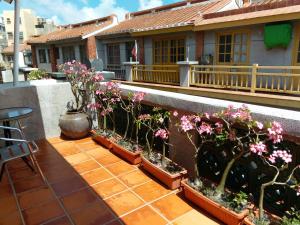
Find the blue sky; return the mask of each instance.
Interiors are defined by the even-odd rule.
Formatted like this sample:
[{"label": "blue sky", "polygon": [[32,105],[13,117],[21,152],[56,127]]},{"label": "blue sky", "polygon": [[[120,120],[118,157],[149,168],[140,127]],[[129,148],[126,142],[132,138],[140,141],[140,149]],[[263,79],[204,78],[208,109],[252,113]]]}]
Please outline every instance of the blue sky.
[{"label": "blue sky", "polygon": [[[21,8],[28,8],[34,10],[37,16],[49,18],[54,20],[58,24],[65,24],[78,22],[101,17],[109,15],[113,13],[118,15],[121,21],[125,14],[131,11],[135,11],[154,7],[162,5],[177,2],[180,0],[21,0]],[[13,9],[13,4],[9,5],[8,3],[1,1],[0,4],[0,15],[5,10]]]}]

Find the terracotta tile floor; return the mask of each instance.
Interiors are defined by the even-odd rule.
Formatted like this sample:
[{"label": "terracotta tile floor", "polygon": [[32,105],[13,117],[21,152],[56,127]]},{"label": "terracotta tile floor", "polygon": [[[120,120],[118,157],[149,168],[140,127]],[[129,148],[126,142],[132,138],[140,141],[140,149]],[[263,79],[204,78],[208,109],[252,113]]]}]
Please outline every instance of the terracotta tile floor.
[{"label": "terracotta tile floor", "polygon": [[65,225],[69,224],[88,225],[119,225],[123,224],[130,225],[215,225],[222,224],[211,218],[194,206],[183,199],[178,190],[172,191],[167,189],[156,180],[135,166],[130,165],[104,148],[94,143],[90,137],[77,141],[70,141],[59,138],[54,138],[47,140],[41,140],[37,142],[40,148],[37,158],[46,178],[45,184],[40,176],[31,172],[25,165],[22,160],[16,160],[8,165],[3,179],[0,183],[0,225],[35,225],[39,224],[46,225]]}]

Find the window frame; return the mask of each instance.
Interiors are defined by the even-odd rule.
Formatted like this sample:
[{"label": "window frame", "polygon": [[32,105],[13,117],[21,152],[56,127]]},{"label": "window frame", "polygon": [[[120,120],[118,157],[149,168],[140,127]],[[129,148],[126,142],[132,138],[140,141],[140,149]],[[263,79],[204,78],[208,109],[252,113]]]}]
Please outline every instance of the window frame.
[{"label": "window frame", "polygon": [[[169,37],[157,38],[153,39],[152,46],[153,64],[156,65],[175,65],[178,61],[184,61],[186,56],[186,37],[184,36],[179,36],[177,37]],[[183,55],[181,54],[179,52],[179,46],[183,48]],[[175,47],[172,47],[172,42],[174,42],[175,40]],[[173,49],[175,49],[175,54],[172,54]],[[180,42],[183,42],[183,45],[179,45]],[[180,59],[180,54],[182,58],[182,60]],[[171,58],[174,57],[176,58]]]},{"label": "window frame", "polygon": [[295,66],[300,66],[300,59],[298,63],[298,53],[299,55],[299,60],[300,58],[300,23],[299,23],[295,25],[294,40],[292,51],[292,62],[293,60],[292,65]]},{"label": "window frame", "polygon": [[[111,43],[107,44],[107,64],[110,65],[120,65],[121,63],[120,45],[120,44],[121,43]],[[111,53],[113,54],[110,54]],[[118,54],[115,54],[116,53]]]},{"label": "window frame", "polygon": [[[42,49],[38,49],[38,53],[39,63],[42,64],[46,64],[47,62],[47,55],[46,57],[47,52],[46,54],[47,49],[41,48]],[[44,55],[41,54],[42,51]],[[42,57],[43,55],[43,59]],[[41,60],[42,59],[44,60]]]},{"label": "window frame", "polygon": [[[218,32],[216,33],[215,52],[216,52],[215,59],[215,63],[221,65],[248,65],[250,60],[250,48],[251,38],[251,34],[250,30],[233,30],[231,31],[222,32]],[[235,46],[236,44],[235,39],[236,35],[242,35],[240,36],[246,35],[247,38],[246,43],[246,51],[245,56],[246,54],[246,60],[243,62],[240,61],[236,62],[234,61],[235,55]],[[230,34],[231,38],[230,61],[229,62],[223,61],[225,62],[220,62],[219,58],[220,54],[219,48],[220,46],[220,37],[223,36],[227,36]],[[239,58],[241,54],[243,54],[241,49],[243,45],[242,44],[242,38],[239,47],[240,49],[239,54]],[[225,48],[224,55],[224,60],[225,58],[227,53]],[[226,44],[225,47],[226,49]]]}]

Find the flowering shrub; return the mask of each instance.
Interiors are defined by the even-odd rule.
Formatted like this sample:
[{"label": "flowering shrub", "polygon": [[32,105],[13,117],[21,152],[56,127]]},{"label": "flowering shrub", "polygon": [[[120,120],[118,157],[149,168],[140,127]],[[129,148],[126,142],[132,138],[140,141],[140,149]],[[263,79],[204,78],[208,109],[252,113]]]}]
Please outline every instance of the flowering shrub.
[{"label": "flowering shrub", "polygon": [[[226,141],[230,141],[231,145],[232,157],[229,161],[224,171],[220,182],[216,190],[216,194],[224,193],[224,190],[227,177],[233,165],[238,159],[247,154],[250,153],[262,159],[264,163],[272,168],[276,171],[275,175],[272,181],[262,184],[259,205],[260,203],[260,219],[263,219],[263,206],[264,190],[267,186],[274,185],[288,185],[296,190],[300,196],[300,185],[296,180],[293,185],[290,185],[293,175],[299,166],[295,167],[285,181],[278,181],[278,178],[281,173],[288,168],[288,164],[292,162],[292,156],[288,150],[276,149],[276,145],[283,141],[283,129],[280,123],[274,121],[271,123],[264,123],[254,120],[248,107],[244,105],[236,109],[231,104],[228,108],[220,112],[210,115],[206,113],[197,115],[185,115],[180,118],[179,127],[187,136],[195,148],[196,152],[195,157],[195,168],[196,176],[195,183],[200,185],[198,167],[197,162],[198,154],[203,145],[209,142],[221,145]],[[194,134],[198,134],[201,141],[200,145],[194,142],[192,138]],[[270,151],[270,144],[271,144],[276,150]]]},{"label": "flowering shrub", "polygon": [[98,123],[99,128],[103,128],[101,129],[105,131],[107,130],[107,117],[109,117],[112,122],[113,126],[113,134],[115,130],[115,124],[114,111],[120,103],[121,99],[121,91],[118,83],[114,82],[98,83],[103,80],[103,76],[100,74],[96,74],[93,79],[94,83],[93,84],[93,90],[95,101],[94,103],[91,103],[87,106],[98,113],[98,119],[99,125]]},{"label": "flowering shrub", "polygon": [[152,152],[153,144],[153,140],[150,144],[150,136],[152,141],[154,137],[161,140],[163,144],[163,152],[162,156],[161,161],[162,166],[165,167],[166,165],[165,159],[166,151],[166,145],[168,145],[169,133],[168,129],[167,129],[166,125],[170,120],[170,113],[169,111],[165,111],[160,108],[153,108],[151,115],[149,114],[144,114],[139,116],[137,123],[141,125],[144,125],[147,129],[146,136],[147,148],[148,158],[150,158],[153,156]]},{"label": "flowering shrub", "polygon": [[145,96],[145,93],[143,92],[129,92],[127,96],[127,102],[121,100],[121,108],[125,111],[127,116],[127,120],[125,132],[123,138],[126,139],[127,139],[130,122],[130,115],[132,120],[133,118],[133,124],[137,124],[136,129],[136,141],[138,145],[138,132],[140,127],[139,127],[137,122],[138,120],[141,109],[141,103],[143,100]]},{"label": "flowering shrub", "polygon": [[100,74],[94,74],[96,73],[92,70],[87,69],[86,65],[80,63],[80,62],[74,60],[71,62],[67,62],[63,64],[58,67],[59,71],[62,71],[66,76],[67,81],[69,81],[71,85],[71,89],[74,96],[75,97],[76,107],[74,107],[73,103],[69,102],[68,105],[68,110],[71,111],[79,111],[79,112],[88,110],[87,109],[87,105],[90,100],[91,93],[90,95],[90,88],[92,84],[93,78],[94,80],[97,75],[100,79]]},{"label": "flowering shrub", "polygon": [[[234,108],[231,104],[225,110],[212,114],[205,113],[196,115],[185,115],[180,118],[179,128],[186,134],[188,138],[195,148],[196,151],[195,156],[195,163],[196,183],[200,184],[198,167],[197,162],[198,154],[203,145],[209,143],[215,144],[219,146],[223,145],[225,142],[229,142],[232,147],[230,150],[232,157],[228,162],[216,191],[217,195],[224,193],[224,191],[226,180],[231,169],[235,162],[247,153],[252,152],[261,156],[266,150],[266,142],[270,139],[275,143],[282,141],[282,128],[276,121],[269,125],[265,123],[265,125],[260,122],[253,119],[250,111],[245,104],[238,108]],[[195,133],[199,135],[201,144],[197,145],[192,138]]]}]

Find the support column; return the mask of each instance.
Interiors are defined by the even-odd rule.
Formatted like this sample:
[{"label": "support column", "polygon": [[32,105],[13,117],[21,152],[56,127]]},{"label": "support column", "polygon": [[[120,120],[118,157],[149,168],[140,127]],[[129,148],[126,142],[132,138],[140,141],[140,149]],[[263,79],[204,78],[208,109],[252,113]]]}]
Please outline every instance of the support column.
[{"label": "support column", "polygon": [[125,80],[128,81],[132,82],[133,80],[133,65],[137,65],[140,63],[138,62],[124,62],[123,64],[125,67]]},{"label": "support column", "polygon": [[200,60],[203,55],[204,51],[204,33],[203,31],[199,31],[195,33],[196,37],[196,45],[195,52],[196,50],[195,58],[196,60]]},{"label": "support column", "polygon": [[38,68],[37,60],[36,47],[37,46],[31,45],[32,59],[32,64],[33,68]]},{"label": "support column", "polygon": [[95,36],[92,36],[87,38],[86,49],[87,58],[91,61],[92,60],[97,59],[97,51],[96,40]]},{"label": "support column", "polygon": [[189,87],[190,81],[191,72],[190,67],[192,65],[197,65],[198,63],[198,61],[181,61],[176,63],[179,65],[180,84],[180,86],[185,87]]},{"label": "support column", "polygon": [[16,86],[18,82],[19,78],[19,45],[20,39],[19,41],[20,27],[20,22],[19,24],[20,18],[20,0],[15,0],[14,3],[15,3],[14,8],[14,47],[14,57],[13,76],[13,85]]},{"label": "support column", "polygon": [[52,72],[57,72],[57,57],[55,49],[55,45],[50,45],[50,58],[51,68]]}]

